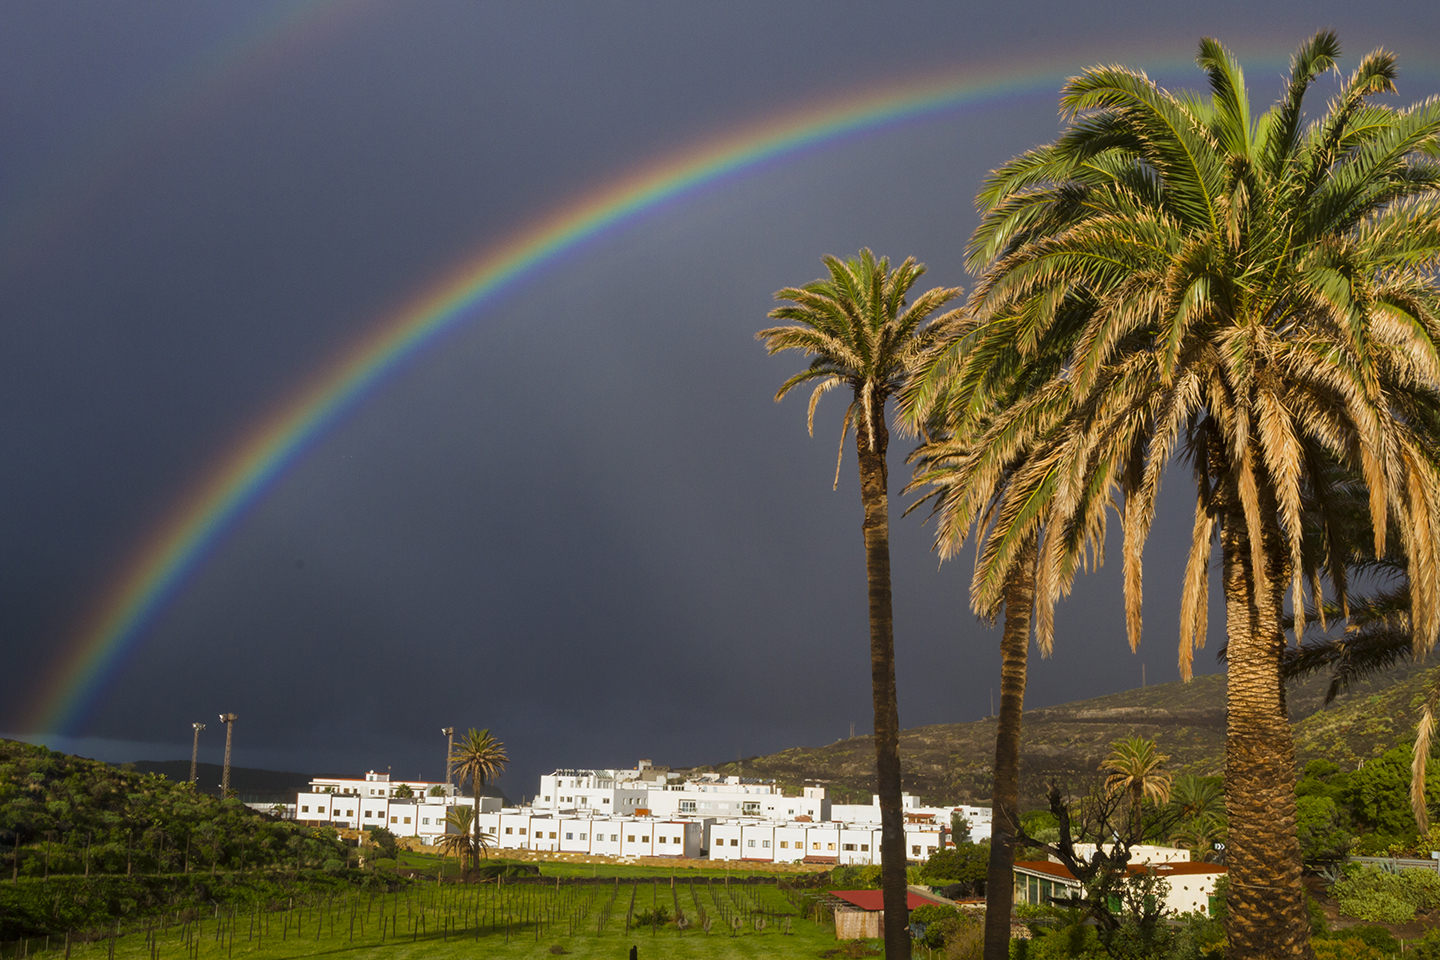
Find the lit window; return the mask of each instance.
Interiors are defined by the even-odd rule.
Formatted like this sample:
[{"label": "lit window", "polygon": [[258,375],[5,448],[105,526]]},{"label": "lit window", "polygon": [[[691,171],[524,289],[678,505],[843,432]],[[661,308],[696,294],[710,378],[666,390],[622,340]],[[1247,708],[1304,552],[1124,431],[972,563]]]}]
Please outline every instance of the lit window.
[{"label": "lit window", "polygon": [[782,849],[788,849],[788,841],[783,840],[779,842],[779,847]]},{"label": "lit window", "polygon": [[856,845],[852,843],[847,844],[843,844],[842,849],[846,851],[853,851],[856,849]]},{"label": "lit window", "polygon": [[309,806],[307,805],[301,808],[302,812],[309,812]]},{"label": "lit window", "polygon": [[827,844],[827,849],[833,851],[836,847],[835,843],[832,842]]},{"label": "lit window", "polygon": [[820,843],[816,842],[815,841],[812,845],[812,849],[817,850],[821,849],[820,848]]},{"label": "lit window", "polygon": [[513,834],[513,828],[511,827],[506,827],[504,832],[508,835]]},{"label": "lit window", "polygon": [[412,819],[408,816],[404,818],[403,822],[406,824],[410,824]]},{"label": "lit window", "polygon": [[519,835],[521,836],[525,836],[526,834],[526,828],[521,827],[523,828],[519,828]]},{"label": "lit window", "polygon": [[[398,823],[398,817],[396,816],[391,816],[390,821],[392,823]],[[407,817],[407,821],[408,823],[408,819]]]},{"label": "lit window", "polygon": [[635,842],[635,835],[627,835],[627,842],[631,843]]},{"label": "lit window", "polygon": [[549,833],[549,839],[555,839],[556,837],[556,832],[552,831],[550,832]]},{"label": "lit window", "polygon": [[649,842],[649,837],[647,836],[641,836],[640,838],[640,842],[645,843]]}]

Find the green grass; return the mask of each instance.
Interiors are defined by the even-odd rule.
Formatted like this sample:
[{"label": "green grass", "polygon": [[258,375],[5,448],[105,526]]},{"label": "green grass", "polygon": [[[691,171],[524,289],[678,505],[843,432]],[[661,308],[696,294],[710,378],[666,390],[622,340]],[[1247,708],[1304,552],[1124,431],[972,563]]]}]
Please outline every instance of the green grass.
[{"label": "green grass", "polygon": [[[556,945],[575,958],[623,958],[634,944],[642,957],[691,958],[815,958],[837,948],[832,926],[803,919],[775,886],[768,884],[691,884],[677,878],[674,888],[665,880],[635,878],[595,884],[518,883],[473,885],[419,884],[407,891],[390,894],[349,893],[289,909],[212,911],[134,926],[113,942],[114,960],[286,960],[303,957],[377,956],[383,960],[472,960],[476,957],[550,957]],[[673,916],[677,906],[693,925],[682,932],[675,923],[626,929],[627,916],[660,907]],[[105,939],[71,947],[70,960],[110,960],[112,943]],[[51,937],[47,960],[64,957],[63,938]],[[31,941],[25,949],[31,957],[41,954],[42,942]],[[712,921],[708,935],[698,924],[703,915]],[[6,960],[19,946],[5,945]],[[755,918],[766,920],[764,929],[756,930]],[[731,919],[742,921],[735,931]]]}]

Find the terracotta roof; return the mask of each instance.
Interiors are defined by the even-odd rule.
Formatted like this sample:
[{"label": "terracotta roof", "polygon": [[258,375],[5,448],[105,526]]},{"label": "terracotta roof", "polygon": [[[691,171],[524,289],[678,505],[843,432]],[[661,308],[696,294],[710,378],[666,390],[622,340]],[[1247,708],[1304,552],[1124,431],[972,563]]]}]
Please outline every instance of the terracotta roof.
[{"label": "terracotta roof", "polygon": [[[883,891],[871,889],[865,890],[841,891],[830,891],[831,894],[867,911],[879,911],[883,909]],[[907,909],[913,910],[923,906],[934,904],[936,902],[919,895],[912,891],[907,891]]]},{"label": "terracotta roof", "polygon": [[[1160,864],[1129,864],[1126,869],[1131,873],[1142,873],[1152,868],[1159,877],[1207,874],[1224,874],[1228,869],[1222,865],[1199,862],[1173,862]],[[1013,867],[1034,873],[1047,875],[1059,879],[1073,882],[1075,878],[1066,867],[1059,863],[1048,861],[1016,861]]]}]

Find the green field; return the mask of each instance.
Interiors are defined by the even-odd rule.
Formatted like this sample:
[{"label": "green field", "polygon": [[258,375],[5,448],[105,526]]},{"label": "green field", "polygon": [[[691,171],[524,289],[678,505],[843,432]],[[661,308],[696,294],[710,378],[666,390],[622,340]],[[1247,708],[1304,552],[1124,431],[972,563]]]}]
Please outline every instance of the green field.
[{"label": "green field", "polygon": [[[775,885],[665,878],[613,878],[596,882],[567,882],[548,876],[537,881],[471,885],[424,883],[398,893],[347,893],[309,903],[279,904],[270,909],[220,908],[171,914],[122,929],[120,936],[66,944],[62,937],[31,941],[3,945],[3,958],[44,955],[49,960],[210,960],[274,960],[364,953],[398,960],[565,955],[581,958],[626,957],[633,944],[641,957],[689,958],[818,957],[836,950],[833,926],[805,919]],[[634,922],[654,915],[657,906],[668,915],[668,923]],[[684,929],[673,920],[683,916]]]}]

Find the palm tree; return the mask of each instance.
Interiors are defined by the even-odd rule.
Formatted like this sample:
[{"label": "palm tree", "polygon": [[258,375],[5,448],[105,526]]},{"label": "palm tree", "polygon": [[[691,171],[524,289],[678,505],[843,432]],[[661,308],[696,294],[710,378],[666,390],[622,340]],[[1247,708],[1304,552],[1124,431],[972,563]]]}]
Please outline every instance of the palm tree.
[{"label": "palm tree", "polygon": [[1101,770],[1110,772],[1104,786],[1112,796],[1123,792],[1128,794],[1132,839],[1141,840],[1143,802],[1147,799],[1160,806],[1169,800],[1171,789],[1171,775],[1162,769],[1169,756],[1160,753],[1154,741],[1137,736],[1116,741],[1112,746],[1112,751],[1101,764]]},{"label": "palm tree", "polygon": [[1272,110],[1253,117],[1240,67],[1218,42],[1202,40],[1198,61],[1209,79],[1210,97],[1166,92],[1138,71],[1097,67],[1066,83],[1061,104],[1071,123],[1056,143],[1027,152],[993,173],[980,197],[984,217],[971,242],[971,266],[986,271],[969,304],[977,327],[1018,317],[1026,349],[1064,342],[1065,358],[1053,380],[996,417],[991,436],[1032,452],[1003,493],[999,523],[986,542],[975,581],[981,608],[995,602],[1021,549],[1044,523],[1037,559],[1036,632],[1044,628],[1075,559],[1074,538],[1095,527],[1098,504],[1120,503],[1128,634],[1133,646],[1141,639],[1141,557],[1166,468],[1182,454],[1196,479],[1194,527],[1182,598],[1180,666],[1187,679],[1194,649],[1204,643],[1208,565],[1218,539],[1228,638],[1227,785],[1230,882],[1227,940],[1235,955],[1310,956],[1294,818],[1294,753],[1280,674],[1287,592],[1297,635],[1304,634],[1306,599],[1329,587],[1344,606],[1346,557],[1338,550],[1307,550],[1306,516],[1319,518],[1322,544],[1342,542],[1326,532],[1336,473],[1363,482],[1377,555],[1394,529],[1412,583],[1410,617],[1418,650],[1432,647],[1440,624],[1440,482],[1434,433],[1440,342],[1440,168],[1434,163],[1440,101],[1402,110],[1372,102],[1375,94],[1393,91],[1394,57],[1381,51],[1365,57],[1323,116],[1307,124],[1304,95],[1340,53],[1334,34],[1320,33],[1296,53],[1286,91]]},{"label": "palm tree", "polygon": [[[842,421],[841,456],[849,429],[854,424],[859,467],[869,601],[870,641],[877,779],[882,829],[881,849],[883,901],[888,917],[907,917],[906,862],[901,794],[889,552],[886,402],[897,394],[911,365],[931,346],[946,317],[930,320],[936,310],[962,293],[958,288],[933,288],[907,305],[907,294],[926,269],[910,257],[892,271],[889,261],[864,248],[855,259],[823,258],[830,277],[776,292],[775,299],[792,303],[770,311],[770,318],[793,323],[758,332],[770,354],[796,349],[813,358],[807,369],[785,380],[775,396],[777,403],[798,385],[814,384],[806,419],[812,436],[815,406],[827,391],[848,385],[853,396]],[[886,954],[893,959],[910,957],[909,929],[901,922],[886,925]],[[838,456],[835,483],[838,487],[840,460]]]},{"label": "palm tree", "polygon": [[440,839],[439,843],[443,855],[454,855],[459,859],[463,870],[479,866],[479,861],[491,845],[486,834],[478,830],[478,817],[473,807],[455,806],[448,811],[444,819],[447,831]]},{"label": "palm tree", "polygon": [[508,762],[508,757],[503,744],[492,736],[488,728],[481,730],[472,728],[457,743],[449,758],[454,772],[462,782],[467,778],[471,780],[474,803],[473,814],[470,824],[472,836],[470,842],[472,850],[477,850],[481,848],[478,812],[482,790],[485,784],[500,774]]}]

